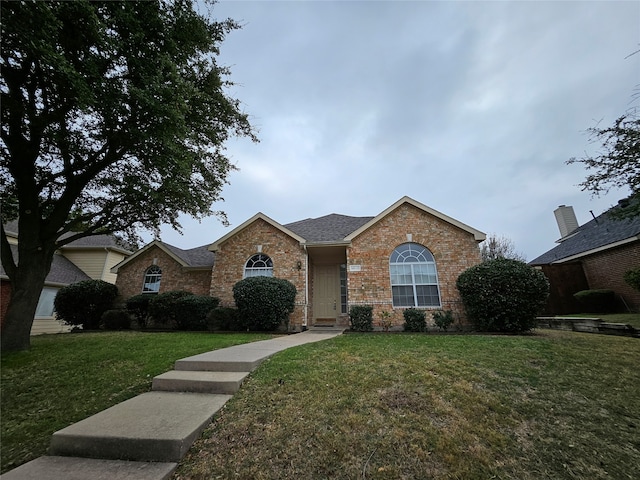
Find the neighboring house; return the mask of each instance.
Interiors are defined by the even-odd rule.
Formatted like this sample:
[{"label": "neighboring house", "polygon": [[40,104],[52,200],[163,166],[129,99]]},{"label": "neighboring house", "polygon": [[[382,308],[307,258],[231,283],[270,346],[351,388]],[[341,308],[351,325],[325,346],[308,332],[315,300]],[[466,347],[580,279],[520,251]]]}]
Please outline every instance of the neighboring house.
[{"label": "neighboring house", "polygon": [[[111,268],[132,253],[130,249],[119,244],[115,237],[108,235],[98,235],[79,239],[60,248],[54,256],[51,269],[45,281],[45,285],[41,293],[31,334],[68,332],[69,328],[56,319],[53,312],[53,303],[56,293],[61,287],[84,280],[102,280],[112,283],[116,283],[116,275],[110,272]],[[3,267],[0,264],[0,320],[4,319],[10,296],[11,286]],[[9,243],[14,251],[14,258],[17,258],[18,231],[17,221],[6,223],[5,229]]]},{"label": "neighboring house", "polygon": [[541,268],[550,281],[551,287],[551,294],[547,313],[557,314],[578,313],[579,307],[575,302],[572,295],[578,291],[588,289],[609,289],[615,291],[622,309],[640,311],[640,293],[628,285],[623,278],[624,273],[630,269],[640,267],[640,217],[618,221],[608,214],[613,210],[628,207],[628,200],[621,200],[617,206],[600,215],[582,226],[578,226],[573,208],[562,205],[554,211],[561,236],[557,246],[533,260],[528,264]]},{"label": "neighboring house", "polygon": [[209,295],[211,280],[211,272],[214,262],[214,254],[208,250],[208,244],[203,246],[187,250],[183,250],[158,240],[154,240],[112,268],[110,272],[117,275],[117,284],[120,297],[125,299],[142,293],[155,294],[171,290],[185,290],[200,295]]},{"label": "neighboring house", "polygon": [[455,284],[460,273],[481,261],[478,243],[485,239],[485,234],[405,196],[375,217],[353,217],[335,214],[281,225],[260,212],[212,244],[209,249],[216,254],[211,283],[211,295],[220,298],[222,305],[233,306],[232,286],[244,277],[255,275],[271,275],[291,281],[297,289],[296,308],[290,319],[291,330],[316,325],[348,325],[348,311],[352,305],[373,305],[376,323],[382,310],[389,311],[396,326],[403,323],[402,310],[410,307],[451,310],[460,318],[464,317],[462,303]]}]

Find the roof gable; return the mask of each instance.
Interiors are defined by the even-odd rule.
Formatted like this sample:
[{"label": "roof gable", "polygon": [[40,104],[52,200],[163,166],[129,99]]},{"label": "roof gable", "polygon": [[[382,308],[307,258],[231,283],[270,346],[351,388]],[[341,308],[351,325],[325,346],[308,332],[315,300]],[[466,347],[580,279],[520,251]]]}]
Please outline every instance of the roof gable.
[{"label": "roof gable", "polygon": [[278,230],[291,237],[301,243],[305,243],[305,239],[299,235],[260,212],[255,215],[213,243],[208,248],[209,251],[217,251],[221,244],[256,222],[260,220],[264,221]]},{"label": "roof gable", "polygon": [[184,268],[205,268],[213,266],[215,257],[213,253],[208,250],[208,245],[205,245],[186,250],[184,250],[159,240],[154,240],[137,251],[132,255],[122,261],[111,268],[111,273],[118,273],[119,269],[150,249],[156,247],[164,252]]},{"label": "roof gable", "polygon": [[448,216],[423,204],[414,200],[407,196],[405,196],[392,205],[375,217],[374,217],[359,228],[346,237],[345,240],[350,241],[377,223],[385,217],[396,210],[404,204],[409,204],[417,208],[473,235],[475,240],[478,242],[482,242],[486,239],[486,235],[482,232]]}]

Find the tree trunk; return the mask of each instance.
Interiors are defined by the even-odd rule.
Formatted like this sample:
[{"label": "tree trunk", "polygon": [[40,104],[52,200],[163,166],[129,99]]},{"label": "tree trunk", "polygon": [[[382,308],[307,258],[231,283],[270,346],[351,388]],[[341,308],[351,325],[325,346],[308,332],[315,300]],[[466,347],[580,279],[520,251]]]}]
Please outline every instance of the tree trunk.
[{"label": "tree trunk", "polygon": [[11,296],[1,334],[1,352],[26,350],[30,349],[30,333],[41,292],[53,258],[53,249],[46,249],[35,254],[25,256],[23,251],[19,262],[15,277],[11,279]]}]

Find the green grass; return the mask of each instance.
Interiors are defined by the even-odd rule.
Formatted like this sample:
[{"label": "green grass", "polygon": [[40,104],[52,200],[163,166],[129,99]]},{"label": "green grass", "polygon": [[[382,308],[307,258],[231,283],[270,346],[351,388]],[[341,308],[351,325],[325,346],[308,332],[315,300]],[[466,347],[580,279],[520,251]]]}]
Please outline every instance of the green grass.
[{"label": "green grass", "polygon": [[544,331],[528,336],[385,334],[347,334],[335,339],[286,350],[272,357],[250,376],[241,389],[223,409],[181,463],[173,479],[213,479],[218,478],[259,479],[303,478],[308,479],[531,479],[625,479],[640,478],[640,344],[639,339],[558,331]]},{"label": "green grass", "polygon": [[636,328],[640,328],[640,313],[609,314],[585,313],[580,314],[575,314],[563,315],[569,317],[579,317],[600,318],[606,322],[615,323],[619,323],[628,324]]},{"label": "green grass", "polygon": [[149,390],[154,376],[172,369],[175,360],[203,352],[271,337],[270,335],[240,334],[165,333],[108,332],[36,336],[31,339],[32,347],[28,352],[2,354],[0,375],[1,389],[1,464],[0,471],[4,472],[45,453],[53,432],[136,395]]}]

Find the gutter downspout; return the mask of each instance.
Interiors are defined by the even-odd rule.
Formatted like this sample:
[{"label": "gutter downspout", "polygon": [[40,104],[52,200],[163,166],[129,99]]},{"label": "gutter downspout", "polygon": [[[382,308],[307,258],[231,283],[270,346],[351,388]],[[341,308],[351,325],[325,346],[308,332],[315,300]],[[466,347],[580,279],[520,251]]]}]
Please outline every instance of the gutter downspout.
[{"label": "gutter downspout", "polygon": [[106,253],[100,280],[101,280],[105,281],[105,276],[107,272],[107,266],[110,254],[110,252],[108,248],[107,247],[103,247]]},{"label": "gutter downspout", "polygon": [[306,330],[308,327],[308,304],[309,284],[308,279],[309,281],[309,273],[308,269],[309,265],[309,257],[306,244],[302,244],[305,252],[305,302],[304,315],[303,330]]}]

